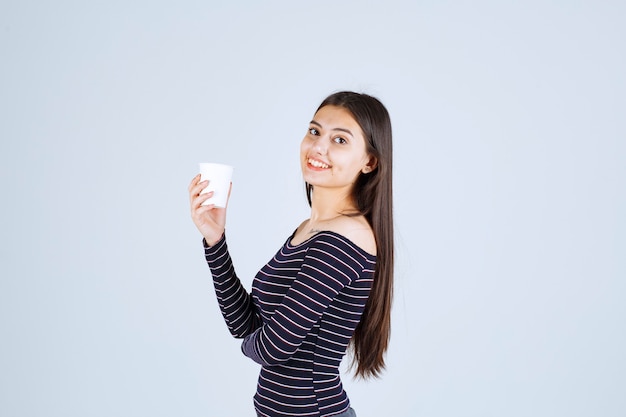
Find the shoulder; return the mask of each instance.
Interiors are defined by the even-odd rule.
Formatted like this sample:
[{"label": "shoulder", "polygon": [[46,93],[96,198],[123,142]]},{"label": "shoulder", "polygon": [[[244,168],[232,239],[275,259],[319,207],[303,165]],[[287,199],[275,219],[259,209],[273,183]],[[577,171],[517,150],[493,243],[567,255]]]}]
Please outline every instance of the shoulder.
[{"label": "shoulder", "polygon": [[359,240],[360,245],[352,240],[361,235],[353,232],[347,233],[339,227],[329,227],[315,233],[315,235],[305,242],[306,250],[305,265],[317,272],[322,273],[344,282],[351,282],[362,277],[367,277],[369,273],[374,271],[376,260],[376,250],[375,245],[370,253]]},{"label": "shoulder", "polygon": [[371,255],[376,256],[376,242],[373,231],[364,216],[341,216],[330,223],[326,229],[344,237],[347,239],[359,248]]}]

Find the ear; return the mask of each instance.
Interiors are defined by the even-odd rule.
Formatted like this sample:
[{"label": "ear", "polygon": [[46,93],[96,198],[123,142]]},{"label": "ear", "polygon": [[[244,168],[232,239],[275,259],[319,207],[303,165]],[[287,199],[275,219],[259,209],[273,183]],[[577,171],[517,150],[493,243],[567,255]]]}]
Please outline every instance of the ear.
[{"label": "ear", "polygon": [[377,165],[377,158],[373,156],[370,156],[369,160],[366,165],[362,168],[362,173],[367,174],[372,172],[376,169]]}]

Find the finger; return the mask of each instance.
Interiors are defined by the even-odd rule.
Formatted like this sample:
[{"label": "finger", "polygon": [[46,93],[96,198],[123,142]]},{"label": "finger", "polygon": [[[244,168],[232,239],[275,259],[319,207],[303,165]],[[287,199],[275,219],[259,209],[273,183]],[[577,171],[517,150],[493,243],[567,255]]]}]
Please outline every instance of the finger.
[{"label": "finger", "polygon": [[201,194],[202,191],[208,186],[209,182],[208,180],[207,180],[196,183],[193,187],[191,187],[189,191],[190,197],[191,200]]},{"label": "finger", "polygon": [[203,203],[209,199],[214,195],[214,191],[210,191],[210,192],[202,194],[199,194],[192,197],[192,203],[191,201],[192,210],[198,209]]},{"label": "finger", "polygon": [[192,180],[189,185],[188,188],[189,191],[191,191],[194,186],[199,182],[201,175],[202,174],[197,174]]},{"label": "finger", "polygon": [[197,218],[201,218],[204,214],[209,212],[215,209],[216,208],[214,204],[209,204],[207,205],[202,205],[197,208],[194,213]]},{"label": "finger", "polygon": [[232,188],[232,182],[231,180],[229,187],[229,189],[226,203],[226,207],[228,207],[228,204],[230,199]]},{"label": "finger", "polygon": [[208,179],[203,181],[199,181],[197,182],[192,186],[190,187],[189,191],[194,194],[199,194],[209,183]]}]

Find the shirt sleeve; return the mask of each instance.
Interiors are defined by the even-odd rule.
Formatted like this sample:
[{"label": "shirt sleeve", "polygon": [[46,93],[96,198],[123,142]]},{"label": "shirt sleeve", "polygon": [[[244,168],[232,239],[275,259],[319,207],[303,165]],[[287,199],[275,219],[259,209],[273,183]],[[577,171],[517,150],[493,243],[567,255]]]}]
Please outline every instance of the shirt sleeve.
[{"label": "shirt sleeve", "polygon": [[235,338],[242,338],[250,334],[261,325],[261,320],[250,295],[244,288],[236,274],[227,246],[224,235],[221,240],[212,246],[208,246],[204,239],[203,243],[205,252],[205,257],[210,268],[219,307],[230,332]]},{"label": "shirt sleeve", "polygon": [[322,235],[312,242],[308,250],[301,268],[281,304],[267,322],[247,336],[242,343],[242,350],[245,355],[264,366],[278,365],[289,360],[298,349],[308,334],[321,317],[335,297],[342,289],[360,276],[362,269],[354,258],[354,249],[344,245],[335,237],[328,235]]}]

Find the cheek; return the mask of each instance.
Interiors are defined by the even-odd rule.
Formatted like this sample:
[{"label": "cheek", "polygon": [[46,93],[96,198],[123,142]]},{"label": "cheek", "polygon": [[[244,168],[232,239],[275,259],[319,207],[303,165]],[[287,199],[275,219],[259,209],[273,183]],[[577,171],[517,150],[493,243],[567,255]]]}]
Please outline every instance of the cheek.
[{"label": "cheek", "polygon": [[312,152],[315,144],[315,141],[305,136],[302,141],[300,145],[300,153],[302,157],[304,157]]},{"label": "cheek", "polygon": [[304,154],[308,149],[307,139],[306,137],[302,139],[300,146],[300,150],[301,154]]},{"label": "cheek", "polygon": [[307,142],[306,138],[301,142],[300,147],[300,156],[301,164],[304,165],[306,157],[309,152],[310,147]]}]

